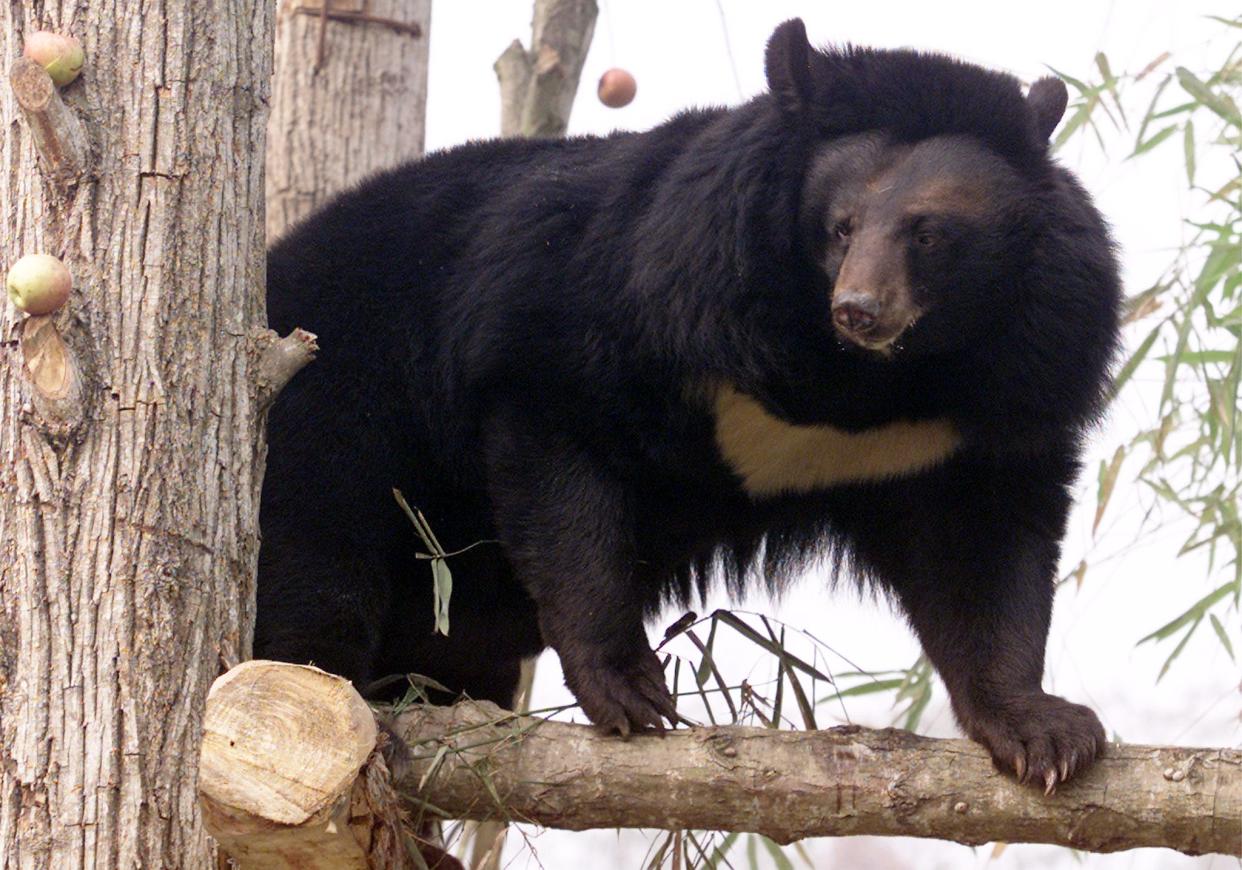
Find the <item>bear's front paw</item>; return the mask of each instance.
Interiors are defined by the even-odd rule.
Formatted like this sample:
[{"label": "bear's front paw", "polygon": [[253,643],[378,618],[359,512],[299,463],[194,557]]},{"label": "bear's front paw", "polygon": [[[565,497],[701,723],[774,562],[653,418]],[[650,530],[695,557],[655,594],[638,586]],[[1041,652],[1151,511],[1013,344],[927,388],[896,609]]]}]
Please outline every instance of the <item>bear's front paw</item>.
[{"label": "bear's front paw", "polygon": [[1059,697],[1040,692],[999,700],[986,706],[978,706],[962,717],[962,724],[969,735],[988,749],[997,768],[1015,774],[1020,782],[1033,782],[1043,787],[1046,794],[1051,794],[1058,784],[1065,782],[1103,753],[1106,743],[1105,732],[1094,712],[1087,707],[1069,702]]},{"label": "bear's front paw", "polygon": [[562,652],[561,660],[567,686],[571,689],[583,710],[593,723],[606,733],[615,733],[627,738],[633,730],[651,729],[663,730],[665,718],[674,725],[679,719],[672,696],[667,687],[659,659],[653,651],[647,648],[621,664],[593,651]]}]

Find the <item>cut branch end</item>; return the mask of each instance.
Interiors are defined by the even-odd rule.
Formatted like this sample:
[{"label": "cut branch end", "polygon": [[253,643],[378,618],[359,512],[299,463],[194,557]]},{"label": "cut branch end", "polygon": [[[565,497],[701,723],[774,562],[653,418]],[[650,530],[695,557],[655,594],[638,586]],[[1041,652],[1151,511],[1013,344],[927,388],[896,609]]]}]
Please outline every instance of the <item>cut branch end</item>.
[{"label": "cut branch end", "polygon": [[33,141],[48,175],[59,184],[70,185],[82,179],[88,172],[90,157],[89,141],[77,116],[62,100],[50,76],[39,64],[27,57],[22,57],[14,62],[10,70],[10,83],[18,105],[30,129]]},{"label": "cut branch end", "polygon": [[317,335],[296,327],[288,336],[280,338],[270,330],[262,330],[257,339],[264,346],[259,361],[257,376],[256,398],[262,408],[268,407],[296,373],[312,361],[318,351]]},{"label": "cut branch end", "polygon": [[20,325],[21,335],[20,342],[27,379],[32,387],[33,405],[37,413],[31,422],[47,436],[56,439],[68,437],[85,418],[83,379],[78,360],[72,349],[61,337],[51,315],[27,317]]}]

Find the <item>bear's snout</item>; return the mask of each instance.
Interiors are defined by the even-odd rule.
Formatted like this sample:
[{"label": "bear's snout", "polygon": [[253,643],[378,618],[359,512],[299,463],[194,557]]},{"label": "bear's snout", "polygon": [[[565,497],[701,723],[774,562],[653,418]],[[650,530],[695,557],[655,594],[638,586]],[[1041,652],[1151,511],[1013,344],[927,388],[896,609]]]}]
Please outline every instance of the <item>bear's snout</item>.
[{"label": "bear's snout", "polygon": [[832,309],[833,321],[840,330],[849,333],[864,335],[874,330],[879,321],[880,307],[879,301],[873,296],[863,293],[847,292],[841,294],[834,302]]}]

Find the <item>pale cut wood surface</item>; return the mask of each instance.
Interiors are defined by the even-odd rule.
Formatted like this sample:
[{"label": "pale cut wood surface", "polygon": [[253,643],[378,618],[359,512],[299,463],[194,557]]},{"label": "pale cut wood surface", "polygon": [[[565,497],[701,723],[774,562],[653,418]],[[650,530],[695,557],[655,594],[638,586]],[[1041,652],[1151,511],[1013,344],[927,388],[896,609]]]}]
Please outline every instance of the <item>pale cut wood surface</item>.
[{"label": "pale cut wood surface", "polygon": [[215,681],[207,700],[200,770],[200,794],[206,825],[226,853],[246,870],[294,867],[304,870],[370,868],[397,870],[408,865],[400,808],[377,747],[377,729],[374,714],[348,681],[313,667],[252,660],[239,665]]}]

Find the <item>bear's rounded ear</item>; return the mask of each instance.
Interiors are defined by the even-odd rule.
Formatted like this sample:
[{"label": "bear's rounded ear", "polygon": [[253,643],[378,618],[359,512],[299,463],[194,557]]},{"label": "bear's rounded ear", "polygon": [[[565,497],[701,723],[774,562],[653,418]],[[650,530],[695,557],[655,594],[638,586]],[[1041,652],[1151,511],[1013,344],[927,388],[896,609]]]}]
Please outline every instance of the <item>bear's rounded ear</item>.
[{"label": "bear's rounded ear", "polygon": [[790,113],[800,111],[810,103],[813,95],[813,87],[810,64],[812,50],[807,37],[805,26],[801,19],[795,18],[784,22],[777,27],[768,41],[765,57],[765,72],[769,88],[782,110]]},{"label": "bear's rounded ear", "polygon": [[1068,94],[1064,81],[1055,77],[1046,77],[1035,81],[1029,89],[1027,100],[1036,120],[1037,131],[1042,139],[1049,139],[1065,112],[1068,102]]}]

